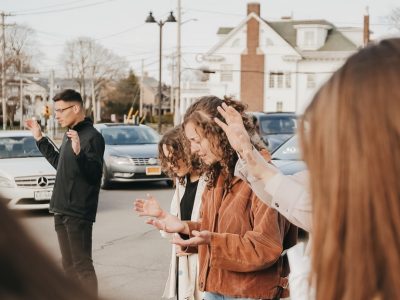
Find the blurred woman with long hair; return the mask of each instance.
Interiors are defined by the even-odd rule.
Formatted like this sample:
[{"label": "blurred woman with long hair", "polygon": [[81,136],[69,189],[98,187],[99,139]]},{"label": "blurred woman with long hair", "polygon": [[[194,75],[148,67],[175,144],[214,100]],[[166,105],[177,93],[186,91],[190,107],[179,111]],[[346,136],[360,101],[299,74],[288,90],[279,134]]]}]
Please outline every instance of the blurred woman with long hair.
[{"label": "blurred woman with long hair", "polygon": [[317,299],[331,300],[342,299],[400,299],[400,166],[400,39],[391,39],[366,47],[351,57],[346,62],[319,91],[305,112],[300,132],[304,157],[309,170],[313,215],[312,274],[312,281],[315,285]]}]

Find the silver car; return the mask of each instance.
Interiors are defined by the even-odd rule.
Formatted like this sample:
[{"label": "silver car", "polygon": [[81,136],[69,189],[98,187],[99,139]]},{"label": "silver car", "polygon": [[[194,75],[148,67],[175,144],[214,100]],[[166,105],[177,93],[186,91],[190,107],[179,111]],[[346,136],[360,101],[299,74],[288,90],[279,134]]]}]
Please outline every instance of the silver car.
[{"label": "silver car", "polygon": [[297,135],[295,135],[289,139],[285,142],[278,148],[276,150],[272,155],[272,163],[279,168],[282,173],[286,175],[292,175],[306,169],[306,165],[303,160],[302,162],[300,149],[299,144],[299,139]]},{"label": "silver car", "polygon": [[103,135],[105,142],[105,147],[103,171],[101,186],[104,189],[110,188],[113,182],[129,182],[152,181],[159,181],[163,180],[170,184],[171,180],[162,172],[158,157],[158,148],[159,136],[157,132],[151,128],[145,125],[140,125],[117,123],[106,123],[93,125]]},{"label": "silver car", "polygon": [[35,141],[30,131],[0,131],[0,197],[3,201],[7,201],[9,207],[13,209],[48,209],[51,196],[55,180],[56,171],[42,155],[38,149]]}]

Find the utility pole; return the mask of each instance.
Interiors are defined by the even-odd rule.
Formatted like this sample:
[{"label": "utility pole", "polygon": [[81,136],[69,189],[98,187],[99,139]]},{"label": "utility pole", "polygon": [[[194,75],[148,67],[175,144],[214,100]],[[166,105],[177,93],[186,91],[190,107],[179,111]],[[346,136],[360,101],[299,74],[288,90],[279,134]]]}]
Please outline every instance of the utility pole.
[{"label": "utility pole", "polygon": [[174,125],[177,125],[181,123],[180,107],[181,97],[181,27],[182,23],[181,18],[181,0],[177,0],[177,20],[178,24],[177,29],[177,92],[177,96],[175,102],[175,104]]},{"label": "utility pole", "polygon": [[6,130],[7,120],[7,116],[6,95],[6,82],[5,78],[6,74],[5,69],[5,57],[6,53],[5,40],[5,18],[6,14],[3,12],[1,12],[1,17],[2,37],[2,66],[1,75],[2,79],[1,83],[2,89],[2,105],[3,125],[3,130]]},{"label": "utility pole", "polygon": [[141,62],[141,71],[140,88],[140,92],[139,109],[139,115],[141,119],[143,116],[143,94],[144,88],[143,90],[144,78],[145,74],[144,73],[144,59],[142,59]]},{"label": "utility pole", "polygon": [[23,71],[23,60],[21,54],[19,54],[20,68],[20,111],[20,129],[22,130],[24,125],[23,124],[23,81],[22,77]]},{"label": "utility pole", "polygon": [[90,52],[90,59],[92,71],[91,76],[91,85],[92,105],[93,123],[96,124],[97,122],[96,108],[95,89],[94,84],[95,72],[95,68],[92,50],[92,45],[91,41],[89,46]]},{"label": "utility pole", "polygon": [[365,10],[364,18],[363,23],[363,46],[365,47],[369,44],[370,40],[370,36],[369,19],[369,7],[367,6]]},{"label": "utility pole", "polygon": [[172,54],[171,57],[172,61],[171,68],[171,78],[170,95],[170,109],[171,113],[174,113],[174,99],[175,101],[174,92],[174,75],[175,63],[174,54]]},{"label": "utility pole", "polygon": [[[49,102],[52,101],[53,101],[54,95],[54,79],[55,77],[54,70],[52,70],[50,71],[49,90]],[[55,123],[54,116],[50,114],[49,119],[48,125],[49,129],[49,135],[52,140],[54,138],[55,130]],[[54,102],[52,102],[53,106],[53,110],[54,108]]]}]

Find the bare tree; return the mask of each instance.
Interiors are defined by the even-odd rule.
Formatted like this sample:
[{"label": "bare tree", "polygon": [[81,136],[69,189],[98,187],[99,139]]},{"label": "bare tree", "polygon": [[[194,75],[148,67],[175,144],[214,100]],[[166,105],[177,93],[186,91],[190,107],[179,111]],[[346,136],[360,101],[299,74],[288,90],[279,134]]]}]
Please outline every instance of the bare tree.
[{"label": "bare tree", "polygon": [[[112,80],[118,79],[126,75],[128,64],[126,60],[118,56],[95,41],[94,39],[86,37],[80,37],[66,43],[61,59],[66,71],[68,77],[74,79],[77,83],[85,103],[88,101],[87,92],[90,83],[93,79],[94,89],[94,97],[97,97],[106,83]],[[93,113],[93,105],[94,101],[91,101],[89,105],[89,110],[87,114]]]},{"label": "bare tree", "polygon": [[[17,25],[6,27],[6,57],[5,68],[9,82],[13,82],[18,74],[21,78],[23,72],[31,72],[35,69],[32,65],[32,58],[40,54],[36,49],[35,31],[30,27],[25,25],[15,24]],[[10,125],[13,126],[15,112],[20,106],[17,95],[10,95],[10,96],[7,102],[7,119],[10,120]]]},{"label": "bare tree", "polygon": [[387,17],[388,22],[390,23],[392,27],[399,31],[400,31],[400,7],[395,7]]}]

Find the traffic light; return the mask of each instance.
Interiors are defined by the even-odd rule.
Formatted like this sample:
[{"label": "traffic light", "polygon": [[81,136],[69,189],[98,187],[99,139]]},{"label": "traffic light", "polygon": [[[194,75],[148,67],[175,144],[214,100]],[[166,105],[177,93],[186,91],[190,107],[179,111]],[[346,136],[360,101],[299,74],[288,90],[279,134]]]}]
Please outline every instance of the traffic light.
[{"label": "traffic light", "polygon": [[50,112],[48,104],[47,106],[46,104],[43,108],[43,114],[47,119],[50,115]]}]

